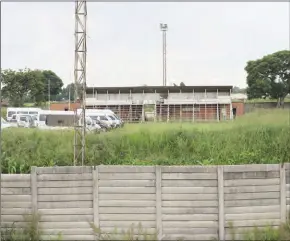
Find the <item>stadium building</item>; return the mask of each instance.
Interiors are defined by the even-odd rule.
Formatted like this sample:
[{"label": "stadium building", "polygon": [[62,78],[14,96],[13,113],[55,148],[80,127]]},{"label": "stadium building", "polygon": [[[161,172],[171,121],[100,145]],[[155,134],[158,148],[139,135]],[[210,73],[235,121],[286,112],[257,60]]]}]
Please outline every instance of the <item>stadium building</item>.
[{"label": "stadium building", "polygon": [[151,115],[153,121],[171,122],[182,121],[196,122],[213,121],[224,121],[233,119],[231,95],[232,86],[137,86],[135,87],[88,87],[86,93],[87,97],[86,102],[87,109],[110,109],[120,116],[125,122],[143,122],[149,120]]}]

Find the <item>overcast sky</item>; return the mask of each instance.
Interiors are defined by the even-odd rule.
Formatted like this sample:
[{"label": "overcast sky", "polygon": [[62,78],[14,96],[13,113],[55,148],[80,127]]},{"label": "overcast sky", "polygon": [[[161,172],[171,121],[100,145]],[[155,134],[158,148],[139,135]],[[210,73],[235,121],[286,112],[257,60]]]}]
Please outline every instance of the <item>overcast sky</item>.
[{"label": "overcast sky", "polygon": [[[246,74],[244,70],[247,61],[256,59],[279,50],[289,49],[289,3],[184,3],[100,3],[88,2],[88,24],[87,86],[113,86],[162,85],[162,35],[159,28],[160,21],[168,24],[167,42],[168,46],[167,66],[168,70],[167,77],[169,83],[178,83],[182,81],[187,85],[236,85],[242,87],[246,86]],[[1,67],[15,69],[27,67],[33,69],[49,69],[55,72],[67,84],[73,81],[74,55],[74,2],[50,3],[10,3],[4,2],[1,9]]]}]

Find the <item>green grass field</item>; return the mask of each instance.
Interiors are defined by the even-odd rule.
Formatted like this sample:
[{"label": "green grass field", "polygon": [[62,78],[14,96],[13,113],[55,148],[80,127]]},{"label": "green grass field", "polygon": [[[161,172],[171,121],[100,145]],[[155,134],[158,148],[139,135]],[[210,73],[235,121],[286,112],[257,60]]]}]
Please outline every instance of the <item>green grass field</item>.
[{"label": "green grass field", "polygon": [[[273,163],[290,162],[290,112],[285,110],[273,110],[252,113],[239,118],[234,121],[219,123],[174,123],[170,124],[164,123],[126,124],[124,128],[107,133],[87,135],[86,165],[97,165],[101,164],[110,165],[120,164],[133,165],[205,165],[228,164]],[[73,133],[69,131],[44,131],[29,129],[18,129],[4,129],[3,134],[3,155],[2,164],[4,173],[27,173],[32,165],[38,166],[73,165]]]}]

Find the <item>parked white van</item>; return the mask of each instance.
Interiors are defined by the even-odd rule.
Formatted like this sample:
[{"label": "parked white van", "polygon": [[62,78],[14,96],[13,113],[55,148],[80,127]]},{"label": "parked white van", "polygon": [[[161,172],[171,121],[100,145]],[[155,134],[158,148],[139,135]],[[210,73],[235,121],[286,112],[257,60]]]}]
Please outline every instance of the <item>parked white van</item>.
[{"label": "parked white van", "polygon": [[11,121],[13,115],[17,115],[21,114],[28,115],[38,115],[38,113],[42,110],[39,108],[28,108],[24,107],[22,108],[8,107],[7,110],[6,118],[8,122]]},{"label": "parked white van", "polygon": [[74,112],[72,111],[64,111],[46,110],[41,110],[40,112],[39,110],[37,117],[37,121],[38,127],[53,126],[73,126],[74,124]]},{"label": "parked white van", "polygon": [[[92,118],[92,119],[96,119],[96,118],[100,121],[104,122],[105,123],[111,127],[117,127],[121,126],[122,123],[120,119],[115,115],[113,111],[109,110],[97,109],[86,109],[86,116],[88,116]],[[80,113],[81,113],[81,109],[78,109],[77,112]]]},{"label": "parked white van", "polygon": [[[54,127],[73,127],[74,125],[75,117],[75,113],[72,111],[58,111],[46,110],[42,110],[41,112],[40,110],[38,117],[37,116],[38,127],[42,129],[48,129]],[[97,129],[101,129],[101,127],[97,125],[90,119],[86,119],[86,123],[87,129],[88,131],[92,131]],[[81,122],[80,118],[78,122]]]}]

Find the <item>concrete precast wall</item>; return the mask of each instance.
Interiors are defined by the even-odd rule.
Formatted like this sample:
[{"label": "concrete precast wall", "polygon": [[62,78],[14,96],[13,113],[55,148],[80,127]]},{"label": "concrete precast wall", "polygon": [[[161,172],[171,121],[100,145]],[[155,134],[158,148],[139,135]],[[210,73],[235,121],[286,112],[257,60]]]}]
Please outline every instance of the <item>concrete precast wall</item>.
[{"label": "concrete precast wall", "polygon": [[261,165],[211,166],[104,166],[90,167],[59,167],[43,168],[33,167],[30,174],[2,174],[1,185],[2,226],[14,224],[18,228],[26,224],[23,215],[38,211],[40,215],[39,227],[43,230],[44,237],[61,233],[63,240],[96,240],[89,225],[93,223],[106,232],[113,232],[115,227],[120,230],[129,228],[133,222],[136,226],[140,223],[150,233],[158,232],[158,238],[165,240],[175,240],[179,238],[186,240],[212,240],[213,238],[221,240],[232,240],[232,225],[236,236],[236,240],[242,239],[242,234],[255,226],[262,227],[269,225],[277,226],[282,222],[286,221],[287,214],[290,210],[290,163],[282,165],[276,164]]}]

